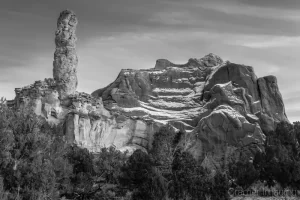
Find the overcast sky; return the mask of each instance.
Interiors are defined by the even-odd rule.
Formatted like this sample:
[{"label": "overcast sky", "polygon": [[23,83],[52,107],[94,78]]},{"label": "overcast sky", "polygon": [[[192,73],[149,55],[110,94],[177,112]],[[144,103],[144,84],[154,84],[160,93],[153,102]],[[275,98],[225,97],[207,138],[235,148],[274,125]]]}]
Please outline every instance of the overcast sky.
[{"label": "overcast sky", "polygon": [[292,121],[300,120],[300,81],[299,77],[300,49],[300,0],[176,0],[0,0],[0,96],[4,96],[10,99],[14,98],[14,88],[31,84],[36,80],[52,77],[52,65],[54,49],[54,34],[56,27],[56,21],[61,11],[68,8],[72,10],[77,14],[79,22],[77,29],[77,49],[79,60],[78,74],[79,82],[78,90],[90,93],[109,84],[115,79],[122,68],[130,68],[137,69],[154,67],[156,59],[165,58],[176,63],[186,63],[189,58],[200,58],[209,53],[214,53],[226,60],[237,63],[253,66],[258,77],[269,75],[275,75],[278,79],[279,88],[283,96],[288,118]]}]

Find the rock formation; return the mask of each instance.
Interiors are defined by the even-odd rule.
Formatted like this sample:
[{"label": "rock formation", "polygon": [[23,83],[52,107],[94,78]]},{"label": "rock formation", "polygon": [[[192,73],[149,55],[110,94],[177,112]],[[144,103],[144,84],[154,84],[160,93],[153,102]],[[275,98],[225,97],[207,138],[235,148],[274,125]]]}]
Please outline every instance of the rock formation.
[{"label": "rock formation", "polygon": [[168,124],[176,130],[182,130],[186,132],[182,146],[196,158],[211,164],[218,163],[230,157],[252,156],[258,151],[263,151],[264,133],[273,130],[280,121],[288,121],[281,95],[279,91],[276,78],[272,76],[257,78],[252,67],[223,61],[218,55],[209,54],[200,59],[192,58],[185,64],[178,65],[164,59],[157,60],[154,68],[138,70],[128,69],[121,70],[116,80],[104,88],[97,90],[91,94],[76,91],[77,83],[76,69],[78,61],[75,48],[75,32],[77,21],[75,14],[68,10],[62,12],[58,20],[55,40],[56,46],[53,65],[53,79],[46,79],[22,88],[16,88],[16,99],[6,102],[9,106],[18,109],[26,107],[32,109],[51,123],[63,123],[67,141],[88,149],[94,152],[98,151],[103,147],[114,146],[118,149],[132,151],[136,149],[142,149],[146,151],[152,148],[153,135],[161,126]]},{"label": "rock formation", "polygon": [[220,57],[213,54],[209,54],[200,59],[190,59],[186,64],[178,65],[164,59],[158,59],[154,68],[145,70],[122,70],[116,80],[106,87],[91,93],[95,98],[102,97],[104,106],[111,112],[117,112],[125,116],[145,121],[153,122],[158,125],[169,124],[177,128],[188,132],[185,141],[185,149],[190,152],[198,159],[204,159],[209,153],[211,162],[219,163],[226,157],[233,156],[252,156],[258,151],[263,151],[263,145],[265,138],[264,133],[275,129],[277,121],[288,121],[285,112],[283,101],[277,85],[276,78],[272,76],[257,78],[252,67],[223,61]]},{"label": "rock formation", "polygon": [[29,108],[39,115],[43,117],[50,123],[58,124],[63,122],[66,140],[70,143],[74,143],[91,151],[98,151],[103,147],[114,146],[119,149],[132,151],[138,148],[145,150],[149,148],[151,137],[158,128],[157,124],[132,118],[130,116],[122,115],[116,112],[110,112],[104,108],[101,98],[95,98],[85,92],[76,92],[77,82],[76,70],[78,61],[75,46],[76,39],[75,32],[77,21],[75,14],[72,11],[66,10],[61,12],[57,24],[57,28],[55,40],[56,48],[54,55],[53,70],[53,78],[49,78],[42,81],[37,81],[33,84],[20,88],[15,88],[16,96],[14,100],[7,101],[7,105],[12,108],[17,109]]},{"label": "rock formation", "polygon": [[78,22],[75,14],[72,11],[66,10],[61,12],[57,22],[57,29],[55,33],[55,41],[56,49],[54,54],[53,69],[53,77],[57,84],[57,88],[59,95],[62,100],[71,94],[74,94],[76,90],[78,82],[77,81],[77,68],[78,60],[76,50],[76,41],[77,39],[75,34],[76,28]]}]

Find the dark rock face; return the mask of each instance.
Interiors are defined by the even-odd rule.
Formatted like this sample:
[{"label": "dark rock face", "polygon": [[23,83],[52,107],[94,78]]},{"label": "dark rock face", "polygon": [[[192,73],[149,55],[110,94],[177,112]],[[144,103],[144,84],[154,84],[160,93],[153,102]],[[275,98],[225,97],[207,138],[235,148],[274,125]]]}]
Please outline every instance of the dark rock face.
[{"label": "dark rock face", "polygon": [[277,78],[274,76],[267,76],[258,79],[259,93],[260,93],[261,101],[262,111],[260,115],[261,123],[263,124],[262,129],[266,132],[274,130],[274,126],[276,122],[285,121],[289,122],[286,115],[283,100],[277,84]]},{"label": "dark rock face", "polygon": [[189,142],[186,148],[191,152],[200,159],[204,159],[207,153],[210,153],[215,163],[219,163],[230,156],[243,156],[252,157],[258,151],[263,151],[263,143],[265,139],[265,135],[263,133],[259,124],[259,118],[252,113],[251,107],[252,103],[251,98],[246,97],[247,94],[245,88],[233,86],[231,81],[224,84],[218,84],[212,87],[209,92],[210,98],[204,106],[208,109],[210,114],[200,120],[197,126],[190,134]]},{"label": "dark rock face", "polygon": [[240,65],[232,63],[230,63],[221,67],[215,71],[210,74],[204,88],[204,92],[209,91],[214,85],[219,84],[226,83],[230,81],[231,81],[233,85],[245,88],[248,95],[251,95],[251,99],[252,99],[254,103],[255,101],[259,100],[258,89],[257,78],[252,67],[248,66]]},{"label": "dark rock face", "polygon": [[53,69],[53,76],[56,81],[59,94],[60,98],[63,99],[67,97],[68,95],[73,94],[76,90],[78,82],[77,79],[77,68],[78,60],[76,50],[76,41],[77,39],[75,33],[76,27],[78,22],[75,14],[72,11],[66,10],[60,13],[57,23],[57,29],[55,33],[55,39],[56,49],[54,54]]}]

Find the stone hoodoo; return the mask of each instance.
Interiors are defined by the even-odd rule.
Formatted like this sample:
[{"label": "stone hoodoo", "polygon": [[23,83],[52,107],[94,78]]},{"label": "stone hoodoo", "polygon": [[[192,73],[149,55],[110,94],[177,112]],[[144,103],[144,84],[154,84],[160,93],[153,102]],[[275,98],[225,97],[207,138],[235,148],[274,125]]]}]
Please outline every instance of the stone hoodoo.
[{"label": "stone hoodoo", "polygon": [[68,95],[73,94],[76,90],[78,82],[77,77],[77,70],[78,60],[76,50],[76,41],[77,39],[75,34],[76,28],[78,21],[76,16],[73,11],[68,10],[64,10],[66,11],[61,12],[57,22],[57,29],[55,33],[55,41],[56,49],[54,54],[53,69],[53,76],[57,84],[57,91],[58,89],[60,99],[65,99]]}]

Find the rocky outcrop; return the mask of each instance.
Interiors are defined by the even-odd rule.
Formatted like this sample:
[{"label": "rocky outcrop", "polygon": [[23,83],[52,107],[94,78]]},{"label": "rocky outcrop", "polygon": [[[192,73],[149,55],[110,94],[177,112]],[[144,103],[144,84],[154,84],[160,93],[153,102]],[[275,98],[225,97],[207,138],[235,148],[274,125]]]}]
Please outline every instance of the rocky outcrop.
[{"label": "rocky outcrop", "polygon": [[277,84],[277,78],[274,76],[265,76],[267,77],[259,78],[258,81],[258,85],[259,89],[260,99],[262,110],[259,117],[261,121],[262,129],[266,132],[274,130],[276,123],[283,121],[289,122],[286,115],[283,100]]},{"label": "rocky outcrop", "polygon": [[227,83],[231,81],[233,85],[241,87],[245,89],[247,94],[251,96],[249,97],[255,102],[259,100],[259,96],[257,78],[252,67],[248,66],[240,65],[232,63],[227,63],[227,64],[215,69],[208,77],[208,80],[206,81],[205,86],[203,92],[209,92],[209,90],[217,84]]},{"label": "rocky outcrop", "polygon": [[75,93],[78,83],[77,78],[77,68],[78,60],[76,50],[76,41],[77,39],[75,33],[76,27],[78,22],[76,16],[73,12],[69,10],[64,10],[60,15],[57,22],[57,29],[55,33],[55,41],[56,49],[54,54],[53,69],[53,76],[57,84],[57,89],[59,93],[60,99],[65,99],[69,95]]},{"label": "rocky outcrop", "polygon": [[275,129],[277,123],[281,121],[288,121],[281,95],[279,91],[276,78],[272,76],[257,78],[252,67],[223,61],[218,55],[209,54],[200,59],[192,58],[185,64],[175,64],[165,59],[157,60],[154,68],[138,70],[128,69],[121,70],[116,80],[104,88],[97,90],[91,94],[76,91],[77,83],[77,77],[76,73],[78,61],[75,46],[76,39],[75,32],[77,21],[75,14],[71,11],[66,10],[61,13],[58,20],[55,40],[56,48],[54,55],[53,70],[53,79],[46,79],[22,88],[16,88],[16,99],[6,102],[9,106],[17,109],[30,108],[37,114],[45,118],[51,123],[64,123],[65,136],[67,141],[96,152],[103,147],[113,146],[121,150],[129,150],[142,149],[146,151],[152,148],[153,135],[162,126],[168,124],[176,130],[183,130],[186,134],[181,143],[185,150],[191,152],[194,157],[203,161],[203,165],[207,165],[216,167],[229,158],[238,159],[241,155],[250,158],[258,151],[264,151],[263,146],[265,138],[264,133]]},{"label": "rocky outcrop", "polygon": [[250,158],[258,151],[264,151],[263,146],[265,138],[264,132],[274,130],[278,121],[287,121],[281,96],[279,92],[276,80],[269,77],[257,78],[252,67],[223,61],[219,56],[209,54],[201,59],[190,59],[186,64],[178,65],[164,59],[158,60],[154,68],[146,70],[122,70],[116,80],[108,86],[91,94],[96,98],[102,96],[105,107],[112,112],[117,112],[122,115],[153,122],[159,125],[169,124],[178,129],[184,129],[187,133],[185,144],[185,149],[190,152],[199,160],[210,159],[209,163],[218,163],[230,157],[246,156]]},{"label": "rocky outcrop", "polygon": [[15,91],[16,96],[14,100],[10,101],[9,106],[18,109],[25,109],[25,108],[33,110],[35,113],[44,117],[50,122],[58,123],[59,119],[59,115],[61,111],[60,104],[58,97],[59,95],[56,89],[56,84],[54,80],[49,78],[42,81],[35,81],[35,83],[21,88],[16,88]]},{"label": "rocky outcrop", "polygon": [[[186,146],[186,150],[190,151],[197,159],[204,159],[208,153],[211,154],[209,158],[214,160],[213,163],[222,163],[222,161],[228,161],[228,157],[233,156],[246,156],[251,159],[256,152],[264,150],[263,145],[265,139],[265,135],[261,129],[259,122],[259,118],[254,115],[251,109],[251,98],[245,96],[247,95],[245,88],[239,87],[232,86],[232,81],[224,84],[217,84],[209,90],[210,98],[208,102],[204,106],[209,110],[210,114],[200,120],[197,126],[189,135],[189,139]],[[227,153],[231,151],[231,155]],[[235,152],[230,150],[235,149]]]},{"label": "rocky outcrop", "polygon": [[[91,151],[98,151],[103,147],[114,146],[119,149],[132,151],[138,148],[145,150],[150,148],[151,144],[150,139],[158,127],[155,123],[148,122],[141,120],[135,119],[129,116],[121,115],[117,112],[110,112],[104,108],[102,98],[95,98],[88,94],[83,92],[76,92],[77,82],[77,77],[76,73],[78,60],[76,53],[75,44],[76,40],[75,31],[77,23],[77,19],[75,15],[72,11],[66,10],[61,12],[57,24],[57,28],[55,40],[56,48],[54,55],[53,70],[53,75],[54,79],[50,78],[43,81],[37,81],[33,84],[20,88],[15,89],[16,95],[15,99],[7,102],[8,106],[15,109],[31,109],[37,114],[43,117],[50,123],[58,124],[60,123],[64,124],[64,128],[66,140],[70,143],[74,143]],[[122,101],[122,96],[117,91],[113,97]]]},{"label": "rocky outcrop", "polygon": [[189,59],[188,63],[180,65],[176,64],[173,63],[165,59],[158,59],[156,62],[155,69],[161,70],[166,69],[169,67],[196,67],[200,68],[207,67],[213,67],[219,65],[223,63],[223,60],[218,56],[214,54],[211,53],[200,59],[193,58]]},{"label": "rocky outcrop", "polygon": [[102,97],[105,107],[110,110],[119,111],[129,116],[142,118],[147,121],[154,121],[161,124],[174,123],[178,127],[183,127],[188,130],[192,129],[197,125],[199,118],[206,110],[202,106],[201,100],[206,79],[211,72],[212,68],[223,64],[223,60],[219,57],[213,54],[209,54],[201,59],[190,59],[186,64],[180,65],[174,64],[167,60],[163,59],[157,60],[155,67],[151,69],[143,70],[122,70],[116,80],[108,86],[92,93],[95,98]]}]

